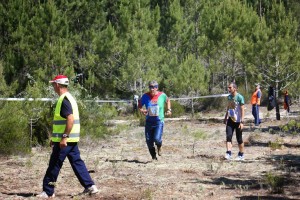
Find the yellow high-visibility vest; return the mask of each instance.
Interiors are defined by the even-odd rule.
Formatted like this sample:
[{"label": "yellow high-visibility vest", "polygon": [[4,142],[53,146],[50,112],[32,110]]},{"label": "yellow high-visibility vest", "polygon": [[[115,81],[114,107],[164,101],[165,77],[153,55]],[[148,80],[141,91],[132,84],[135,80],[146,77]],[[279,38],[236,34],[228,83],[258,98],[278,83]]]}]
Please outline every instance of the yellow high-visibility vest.
[{"label": "yellow high-visibility vest", "polygon": [[67,142],[78,142],[80,138],[80,122],[79,115],[78,106],[75,100],[72,95],[68,92],[66,92],[60,96],[57,102],[54,115],[53,122],[53,128],[51,140],[54,142],[60,142],[65,130],[67,121],[66,119],[60,116],[60,113],[63,100],[66,96],[70,102],[72,107],[74,119],[74,123],[71,131],[69,135],[69,138],[67,138]]}]

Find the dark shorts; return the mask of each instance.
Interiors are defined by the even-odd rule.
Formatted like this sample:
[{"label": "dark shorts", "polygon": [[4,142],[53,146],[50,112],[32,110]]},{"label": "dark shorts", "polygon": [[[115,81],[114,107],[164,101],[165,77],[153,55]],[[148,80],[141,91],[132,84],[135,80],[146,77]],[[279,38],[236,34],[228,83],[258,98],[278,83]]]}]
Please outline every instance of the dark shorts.
[{"label": "dark shorts", "polygon": [[226,129],[226,141],[228,142],[232,142],[232,140],[234,129],[236,133],[236,137],[238,144],[242,144],[243,143],[242,134],[242,129],[239,128],[240,124],[239,122],[234,122],[229,118],[227,122]]}]

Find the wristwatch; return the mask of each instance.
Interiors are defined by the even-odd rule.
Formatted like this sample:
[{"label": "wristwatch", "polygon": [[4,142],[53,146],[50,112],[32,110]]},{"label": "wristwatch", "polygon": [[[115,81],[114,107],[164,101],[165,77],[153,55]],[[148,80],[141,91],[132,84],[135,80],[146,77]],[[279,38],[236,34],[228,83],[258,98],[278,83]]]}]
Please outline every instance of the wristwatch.
[{"label": "wristwatch", "polygon": [[64,134],[63,133],[62,138],[69,138],[69,135],[68,134]]}]

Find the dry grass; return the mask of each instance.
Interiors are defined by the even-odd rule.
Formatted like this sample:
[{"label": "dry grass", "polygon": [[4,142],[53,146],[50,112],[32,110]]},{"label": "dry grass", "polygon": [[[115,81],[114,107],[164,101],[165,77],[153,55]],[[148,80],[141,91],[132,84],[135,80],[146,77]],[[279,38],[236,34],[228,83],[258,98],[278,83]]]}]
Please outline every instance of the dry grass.
[{"label": "dry grass", "polygon": [[[172,199],[287,199],[300,199],[300,193],[297,192],[300,185],[299,174],[300,159],[299,136],[287,135],[283,139],[277,134],[272,134],[268,132],[262,132],[262,128],[271,125],[275,122],[263,123],[259,130],[254,131],[247,126],[243,134],[245,141],[245,154],[246,160],[242,162],[236,161],[228,161],[224,159],[225,149],[225,126],[221,123],[203,123],[196,120],[192,121],[166,121],[163,139],[163,155],[156,161],[152,161],[146,146],[144,136],[144,127],[132,124],[127,127],[123,127],[121,133],[98,141],[86,139],[80,143],[81,154],[92,176],[101,192],[93,197],[77,196],[83,189],[76,178],[67,159],[65,162],[56,185],[56,199]],[[0,158],[0,199],[35,199],[34,195],[41,192],[43,178],[48,162],[51,150],[50,148],[39,148],[32,152],[31,156],[23,157],[14,156],[6,158]],[[271,175],[279,174],[284,178],[281,187],[285,193],[275,193],[270,189],[273,182]],[[233,155],[237,156],[238,150],[234,135],[233,142]],[[273,144],[278,143],[286,148],[271,148],[269,141]],[[275,183],[272,189],[276,190]]]}]

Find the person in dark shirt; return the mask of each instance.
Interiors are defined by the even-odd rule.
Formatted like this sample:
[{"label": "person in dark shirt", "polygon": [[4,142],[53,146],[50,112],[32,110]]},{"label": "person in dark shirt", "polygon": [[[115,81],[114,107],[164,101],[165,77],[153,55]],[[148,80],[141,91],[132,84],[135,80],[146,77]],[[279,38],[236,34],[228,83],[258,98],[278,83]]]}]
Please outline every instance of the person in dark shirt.
[{"label": "person in dark shirt", "polygon": [[[77,104],[75,100],[72,95],[68,91],[69,81],[67,77],[63,75],[59,75],[54,78],[51,82],[55,91],[59,96],[59,98],[56,104],[53,121],[53,128],[51,140],[52,152],[47,170],[43,180],[43,192],[36,196],[39,198],[50,198],[55,197],[54,190],[59,173],[63,165],[65,158],[68,158],[74,172],[78,179],[80,183],[84,188],[83,194],[95,194],[99,192],[93,181],[88,171],[84,162],[81,158],[79,149],[77,143],[79,142],[80,130],[80,124],[78,108]],[[64,184],[62,187],[66,187]]]},{"label": "person in dark shirt", "polygon": [[287,89],[284,93],[284,108],[287,112],[288,114],[290,111],[290,102],[289,104],[290,101]]},{"label": "person in dark shirt", "polygon": [[65,97],[63,100],[63,101],[60,114],[63,118],[67,118],[68,115],[73,114],[73,112],[71,104],[69,100]]}]

